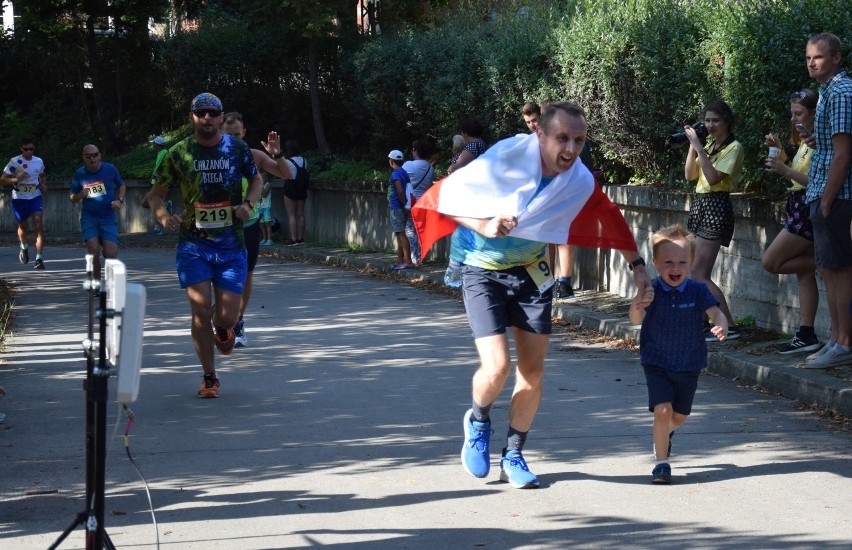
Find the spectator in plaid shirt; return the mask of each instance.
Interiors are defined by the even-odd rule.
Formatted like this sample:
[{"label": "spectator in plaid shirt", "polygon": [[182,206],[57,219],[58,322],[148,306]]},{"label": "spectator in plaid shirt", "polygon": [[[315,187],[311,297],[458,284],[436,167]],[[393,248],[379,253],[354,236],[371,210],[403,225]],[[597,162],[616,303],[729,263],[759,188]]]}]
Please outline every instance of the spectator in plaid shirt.
[{"label": "spectator in plaid shirt", "polygon": [[821,349],[807,358],[804,366],[808,368],[826,368],[852,363],[852,316],[849,311],[852,298],[852,237],[849,229],[852,222],[852,89],[852,80],[841,67],[841,40],[831,33],[822,33],[811,37],[806,45],[806,59],[809,75],[820,84],[819,92],[820,98],[816,108],[813,134],[806,141],[815,151],[812,157],[805,200],[809,205],[814,228],[815,261],[823,276],[831,319],[831,332],[829,342]]}]

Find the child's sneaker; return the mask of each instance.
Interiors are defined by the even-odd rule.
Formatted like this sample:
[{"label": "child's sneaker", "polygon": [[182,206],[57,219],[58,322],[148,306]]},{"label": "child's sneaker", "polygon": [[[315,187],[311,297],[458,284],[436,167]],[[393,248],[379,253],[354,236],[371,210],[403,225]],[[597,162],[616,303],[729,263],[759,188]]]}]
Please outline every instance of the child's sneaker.
[{"label": "child's sneaker", "polygon": [[536,476],[529,470],[520,450],[511,450],[503,449],[500,467],[500,481],[509,483],[512,487],[521,489],[530,488],[539,488],[539,482]]},{"label": "child's sneaker", "polygon": [[461,453],[461,461],[466,472],[475,477],[483,478],[488,475],[490,468],[490,460],[489,453],[490,437],[493,432],[490,421],[480,422],[472,420],[472,408],[465,413],[463,420],[463,426],[465,438]]},{"label": "child's sneaker", "polygon": [[199,390],[197,394],[199,398],[218,398],[220,383],[215,373],[205,373]]},{"label": "child's sneaker", "polygon": [[669,464],[664,462],[656,465],[652,472],[652,484],[669,484],[671,481],[671,468]]}]

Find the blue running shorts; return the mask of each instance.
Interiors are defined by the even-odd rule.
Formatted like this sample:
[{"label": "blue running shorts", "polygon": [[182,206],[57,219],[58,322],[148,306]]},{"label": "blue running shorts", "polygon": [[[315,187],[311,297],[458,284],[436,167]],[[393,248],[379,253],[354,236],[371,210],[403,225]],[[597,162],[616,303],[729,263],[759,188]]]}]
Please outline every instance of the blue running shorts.
[{"label": "blue running shorts", "polygon": [[539,291],[532,278],[524,267],[515,267],[503,270],[490,270],[466,265],[462,267],[463,275],[463,293],[465,308],[474,339],[505,333],[508,326],[512,326],[524,331],[536,334],[550,334],[552,330],[551,312],[552,308],[552,286],[543,292]]},{"label": "blue running shorts", "polygon": [[247,255],[246,250],[220,252],[210,249],[205,249],[195,243],[187,242],[178,243],[176,258],[176,268],[180,283],[182,289],[204,281],[211,280],[214,287],[237,294],[242,295],[247,273]]},{"label": "blue running shorts", "polygon": [[118,231],[118,223],[116,219],[110,220],[100,220],[84,216],[81,216],[80,222],[81,226],[83,241],[85,242],[93,238],[98,238],[102,241],[108,241],[119,244]]},{"label": "blue running shorts", "polygon": [[16,219],[19,223],[25,221],[35,213],[43,211],[42,202],[42,196],[40,195],[31,199],[12,199],[12,209]]}]

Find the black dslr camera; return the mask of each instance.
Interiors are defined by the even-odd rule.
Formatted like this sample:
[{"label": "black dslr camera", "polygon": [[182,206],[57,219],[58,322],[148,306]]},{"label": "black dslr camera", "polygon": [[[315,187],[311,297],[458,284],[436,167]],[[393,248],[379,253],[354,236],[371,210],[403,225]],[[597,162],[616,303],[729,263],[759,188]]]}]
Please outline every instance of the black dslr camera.
[{"label": "black dslr camera", "polygon": [[[669,139],[669,146],[672,148],[677,148],[689,143],[685,132],[677,132],[679,133],[672,134]],[[696,132],[697,136],[703,144],[708,136],[708,131],[703,123],[699,122],[691,126]]]}]

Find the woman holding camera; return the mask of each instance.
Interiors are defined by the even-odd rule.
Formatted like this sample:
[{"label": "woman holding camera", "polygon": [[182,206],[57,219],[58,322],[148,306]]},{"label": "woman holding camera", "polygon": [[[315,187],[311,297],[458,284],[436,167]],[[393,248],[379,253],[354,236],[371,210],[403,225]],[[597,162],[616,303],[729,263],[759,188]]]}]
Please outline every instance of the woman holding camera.
[{"label": "woman holding camera", "polygon": [[819,95],[814,89],[809,89],[792,94],[791,99],[791,142],[798,147],[790,165],[779,139],[771,134],[766,136],[766,147],[775,148],[766,159],[766,169],[792,181],[787,200],[785,225],[763,254],[762,263],[764,269],[773,274],[796,274],[798,282],[800,310],[800,327],[789,343],[778,350],[782,354],[815,351],[822,347],[815,334],[814,325],[819,298],[815,272],[813,230],[808,206],[805,202],[805,192],[808,182],[808,172],[813,151],[803,140],[813,133],[814,117]]},{"label": "woman holding camera", "polygon": [[[685,163],[685,176],[688,181],[697,179],[696,194],[689,214],[688,228],[696,237],[697,244],[692,271],[693,279],[705,283],[720,303],[719,307],[727,318],[729,326],[727,340],[732,340],[740,337],[722,291],[711,279],[711,273],[721,247],[730,245],[734,227],[733,211],[729,193],[737,190],[744,153],[743,148],[731,132],[734,116],[729,106],[724,101],[718,100],[706,105],[702,112],[704,125],[710,139],[705,147],[694,127],[684,126],[684,132],[690,144]],[[708,331],[705,336],[708,341],[715,341],[717,337]]]}]

